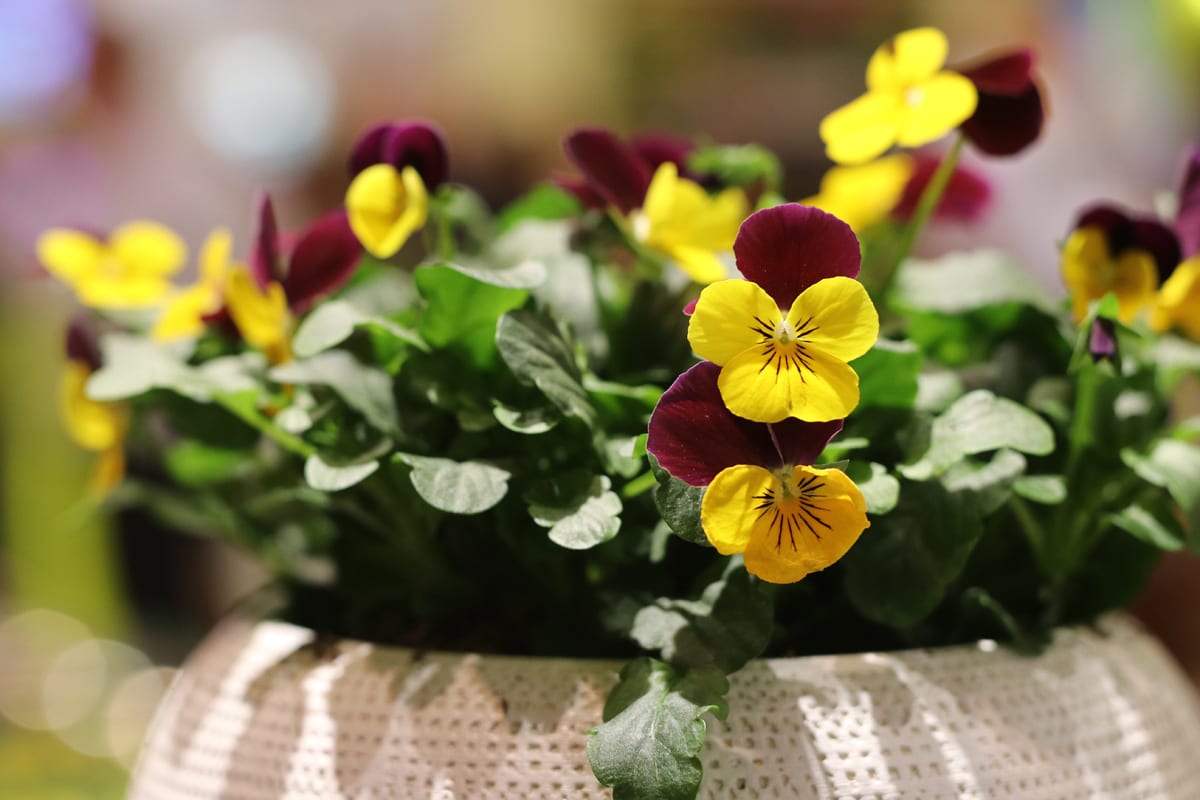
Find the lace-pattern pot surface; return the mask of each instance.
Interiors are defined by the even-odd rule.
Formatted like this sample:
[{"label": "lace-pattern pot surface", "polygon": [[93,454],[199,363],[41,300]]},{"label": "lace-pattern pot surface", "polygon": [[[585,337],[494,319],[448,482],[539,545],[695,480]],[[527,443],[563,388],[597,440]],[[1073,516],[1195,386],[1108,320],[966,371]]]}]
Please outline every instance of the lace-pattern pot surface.
[{"label": "lace-pattern pot surface", "polygon": [[[1160,645],[1128,618],[1113,616],[1092,629],[1063,629],[1044,656],[1025,658],[988,643],[935,650],[758,660],[731,677],[729,721],[710,719],[701,798],[817,798],[833,800],[965,798],[1194,800],[1200,797],[1200,719],[1195,691]],[[587,730],[599,723],[603,701],[621,665],[617,662],[426,653],[343,640],[326,646],[306,629],[280,623],[232,621],[218,628],[189,660],[160,708],[129,790],[132,800],[223,798],[396,798],[430,800],[507,800],[612,798],[593,778],[586,756]]]}]

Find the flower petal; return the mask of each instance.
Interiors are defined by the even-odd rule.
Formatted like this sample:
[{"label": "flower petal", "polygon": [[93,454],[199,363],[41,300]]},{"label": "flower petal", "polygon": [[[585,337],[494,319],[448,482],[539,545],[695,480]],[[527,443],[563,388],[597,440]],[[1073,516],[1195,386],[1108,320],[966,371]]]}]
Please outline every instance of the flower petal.
[{"label": "flower petal", "polygon": [[919,84],[906,95],[907,111],[898,127],[896,140],[899,145],[906,147],[916,147],[937,140],[969,119],[977,107],[978,94],[974,84],[964,77],[953,72],[942,72]]},{"label": "flower petal", "polygon": [[742,552],[750,545],[756,528],[760,523],[753,510],[759,502],[758,498],[778,482],[774,475],[766,469],[751,465],[736,465],[723,470],[713,479],[701,501],[701,523],[707,539],[722,555],[730,555]]},{"label": "flower petal", "polygon": [[[970,222],[978,219],[986,209],[991,199],[992,193],[991,187],[981,176],[961,165],[957,165],[954,170],[933,213],[935,218]],[[920,155],[915,158],[916,165],[899,201],[896,205],[893,214],[896,219],[907,220],[911,217],[922,195],[940,164],[941,158]]]},{"label": "flower petal", "polygon": [[1077,323],[1087,316],[1089,302],[1103,296],[1108,289],[1101,277],[1109,258],[1108,244],[1103,231],[1099,227],[1087,226],[1074,230],[1064,244],[1061,255],[1061,272],[1072,301],[1072,315]]},{"label": "flower petal", "polygon": [[881,155],[896,142],[897,136],[905,116],[905,110],[901,96],[890,92],[869,92],[824,116],[819,127],[819,134],[826,147],[826,155],[835,163],[851,165],[865,163]]},{"label": "flower petal", "polygon": [[1027,90],[1017,95],[1004,95],[980,91],[976,111],[961,126],[963,133],[978,150],[993,156],[1010,156],[1022,151],[1040,136],[1045,116],[1040,89],[1032,84]]},{"label": "flower petal", "polygon": [[839,360],[848,362],[866,353],[875,343],[878,337],[879,325],[878,313],[864,287],[856,280],[845,277],[834,277],[820,281],[807,289],[795,300],[786,318],[796,335],[815,348]]},{"label": "flower petal", "polygon": [[1148,252],[1138,249],[1130,249],[1121,254],[1116,260],[1114,277],[1109,289],[1116,295],[1119,307],[1118,318],[1126,324],[1131,324],[1141,312],[1154,304],[1159,281],[1155,262]]},{"label": "flower petal", "polygon": [[782,314],[770,297],[756,284],[745,280],[731,279],[712,283],[702,291],[688,324],[688,339],[694,351],[705,359],[721,366],[750,347],[757,348],[764,338],[773,335]]},{"label": "flower petal", "polygon": [[843,419],[857,406],[859,398],[858,375],[846,363],[814,348],[803,350],[792,344],[793,350],[779,349],[771,344],[750,348],[734,357],[722,368],[718,383],[724,401],[732,413],[753,421],[773,423],[792,417],[808,422],[820,422]]},{"label": "flower petal", "polygon": [[1157,274],[1161,282],[1165,281],[1183,259],[1180,243],[1174,231],[1155,219],[1141,218],[1133,220],[1137,247],[1150,253],[1155,262]]},{"label": "flower petal", "polygon": [[1195,147],[1188,153],[1179,192],[1179,208],[1175,224],[1175,229],[1181,245],[1184,257],[1190,258],[1200,250],[1200,147]]},{"label": "flower petal", "polygon": [[644,244],[669,255],[697,282],[711,282],[727,276],[727,270],[715,253],[730,251],[741,223],[748,211],[745,195],[740,189],[728,189],[713,197],[697,184],[678,175],[676,166],[668,161],[658,168],[647,191],[640,221],[633,226]]},{"label": "flower petal", "polygon": [[772,513],[756,517],[749,543],[745,550],[745,566],[750,573],[770,583],[791,583],[830,566],[844,556],[870,524],[866,514],[866,503],[860,490],[844,473],[835,469],[825,470],[800,466],[793,471],[789,488],[807,485],[801,501],[793,507],[784,505],[778,518]]},{"label": "flower petal", "polygon": [[1013,96],[1021,95],[1034,85],[1033,72],[1035,61],[1034,52],[1029,48],[1021,48],[981,58],[964,67],[956,67],[955,71],[971,80],[982,93]]},{"label": "flower petal", "polygon": [[264,352],[276,364],[290,359],[289,341],[291,320],[283,287],[277,283],[270,283],[265,291],[259,289],[256,282],[245,269],[236,269],[230,274],[226,289],[226,304],[230,315],[242,336],[248,343]]},{"label": "flower petal", "polygon": [[575,167],[580,170],[597,191],[623,214],[627,214],[642,206],[651,178],[651,170],[633,150],[610,132],[602,129],[579,129],[568,135],[564,142],[565,154]]},{"label": "flower petal", "polygon": [[1158,331],[1166,331],[1178,326],[1191,339],[1200,341],[1200,256],[1194,256],[1179,266],[1163,285],[1150,321],[1153,328]]},{"label": "flower petal", "polygon": [[709,484],[720,471],[740,463],[775,469],[785,464],[811,464],[842,427],[842,421],[811,423],[789,419],[773,425],[774,439],[768,426],[736,417],[726,408],[717,385],[720,368],[710,362],[701,362],[679,376],[662,396],[651,416],[648,429],[647,449],[670,474],[692,485],[701,486]]},{"label": "flower petal", "polygon": [[271,282],[281,280],[283,276],[283,262],[278,228],[271,198],[268,193],[262,192],[257,199],[254,230],[249,261],[250,271],[259,287],[265,289]]},{"label": "flower petal", "polygon": [[318,299],[335,291],[349,280],[362,257],[362,249],[349,223],[346,213],[335,209],[319,217],[304,230],[291,254],[287,276],[283,283],[289,304],[295,313],[302,314]]},{"label": "flower petal", "polygon": [[177,272],[185,265],[187,258],[187,247],[181,238],[171,230],[157,223],[145,221],[134,221],[122,225],[115,229],[109,238],[109,249],[112,256],[120,263],[125,275],[132,279],[167,277]]},{"label": "flower petal", "polygon": [[165,342],[200,336],[206,328],[205,316],[213,311],[214,300],[219,301],[208,287],[201,285],[195,285],[187,289],[177,292],[168,299],[159,315],[151,332],[152,338],[156,341]]},{"label": "flower petal", "polygon": [[389,164],[376,164],[368,168],[355,177],[346,193],[346,208],[351,228],[365,249],[377,258],[389,258],[397,252],[414,232],[424,225],[427,215],[428,197],[419,175],[413,167],[406,167],[399,172]]},{"label": "flower petal", "polygon": [[102,367],[102,355],[99,345],[97,333],[90,318],[82,316],[76,316],[69,322],[65,337],[64,348],[66,356],[69,360],[76,361],[86,365],[89,370],[94,371]]},{"label": "flower petal", "polygon": [[420,175],[426,187],[433,190],[446,180],[448,172],[448,151],[443,133],[438,127],[426,121],[417,120],[382,124],[375,126],[362,135],[352,150],[349,165],[352,178],[373,164],[387,163],[399,170],[411,165]]},{"label": "flower petal", "polygon": [[59,384],[59,411],[68,435],[78,446],[91,451],[104,451],[120,444],[127,428],[127,413],[122,405],[93,400],[86,395],[86,385],[93,371],[83,362],[72,360],[65,365]]},{"label": "flower petal", "polygon": [[869,91],[892,91],[901,90],[930,77],[941,69],[945,62],[948,50],[948,43],[944,34],[936,28],[924,27],[905,31],[896,35],[876,49],[868,63],[866,80]]},{"label": "flower petal", "polygon": [[851,228],[842,221],[819,209],[792,203],[758,211],[747,218],[740,228],[733,247],[738,268],[746,278],[762,287],[781,309],[789,307],[800,293],[822,279],[837,276],[857,277],[860,267],[860,253],[858,240]]},{"label": "flower petal", "polygon": [[231,266],[232,250],[232,236],[229,230],[225,228],[217,228],[210,233],[202,246],[200,257],[200,274],[199,283],[218,292],[223,285]]},{"label": "flower petal", "polygon": [[69,285],[74,285],[81,277],[96,272],[106,253],[105,245],[94,237],[82,231],[64,228],[54,228],[46,231],[39,236],[36,247],[38,261],[53,275]]},{"label": "flower petal", "polygon": [[835,166],[829,169],[822,178],[818,194],[803,201],[803,205],[817,207],[844,221],[856,232],[864,230],[884,219],[891,213],[904,194],[914,170],[914,159],[906,155],[898,154],[878,159],[865,164],[852,166]]}]

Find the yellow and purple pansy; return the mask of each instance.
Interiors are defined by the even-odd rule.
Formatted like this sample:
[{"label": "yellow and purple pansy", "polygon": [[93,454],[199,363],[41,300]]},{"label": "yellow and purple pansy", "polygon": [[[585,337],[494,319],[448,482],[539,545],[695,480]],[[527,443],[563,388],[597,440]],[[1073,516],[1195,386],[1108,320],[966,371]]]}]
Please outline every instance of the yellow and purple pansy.
[{"label": "yellow and purple pansy", "polygon": [[661,397],[649,421],[647,448],[667,472],[690,485],[708,487],[701,502],[701,522],[707,539],[724,556],[743,552],[746,569],[768,583],[793,583],[840,560],[869,525],[864,497],[858,487],[839,469],[812,466],[831,438],[842,429],[842,419],[816,423],[789,419],[770,425],[735,417],[725,406],[718,385],[719,367],[703,361],[682,374]]},{"label": "yellow and purple pansy", "polygon": [[444,137],[436,127],[422,120],[377,125],[362,135],[352,150],[349,161],[352,179],[345,196],[345,206],[351,228],[364,248],[376,258],[389,258],[399,251],[411,236],[425,224],[428,214],[428,193],[438,187],[446,178],[448,160]]},{"label": "yellow and purple pansy", "polygon": [[867,92],[852,102],[833,111],[822,120],[819,131],[830,159],[841,164],[862,164],[878,157],[894,145],[915,147],[935,141],[970,118],[976,109],[978,95],[975,84],[961,74],[943,69],[949,48],[945,35],[935,28],[925,27],[901,32],[880,46],[871,57],[866,72]]},{"label": "yellow and purple pansy", "polygon": [[627,145],[609,131],[598,129],[578,129],[566,137],[563,148],[569,161],[584,175],[583,182],[563,177],[557,181],[588,205],[611,207],[635,240],[673,260],[694,282],[707,283],[727,277],[727,268],[718,254],[730,251],[739,225],[749,211],[746,195],[740,188],[728,188],[711,195],[684,167],[688,148],[679,140],[650,136]]},{"label": "yellow and purple pansy", "polygon": [[695,353],[720,367],[719,388],[726,405],[735,415],[758,422],[775,423],[790,417],[812,422],[843,419],[856,407],[859,397],[858,376],[848,363],[866,353],[878,339],[879,317],[864,287],[855,279],[860,269],[859,243],[852,230],[842,221],[820,209],[788,203],[754,213],[742,224],[733,247],[737,266],[746,280],[722,280],[706,287],[695,302],[687,335]]},{"label": "yellow and purple pansy", "polygon": [[1181,251],[1177,237],[1169,227],[1152,218],[1133,218],[1112,206],[1100,205],[1087,210],[1081,215],[1062,249],[1061,260],[1062,276],[1071,296],[1073,316],[1077,322],[1084,319],[1092,302],[1112,292],[1118,301],[1118,318],[1125,323],[1131,323],[1141,314],[1155,305],[1159,284],[1169,277],[1180,261]]}]

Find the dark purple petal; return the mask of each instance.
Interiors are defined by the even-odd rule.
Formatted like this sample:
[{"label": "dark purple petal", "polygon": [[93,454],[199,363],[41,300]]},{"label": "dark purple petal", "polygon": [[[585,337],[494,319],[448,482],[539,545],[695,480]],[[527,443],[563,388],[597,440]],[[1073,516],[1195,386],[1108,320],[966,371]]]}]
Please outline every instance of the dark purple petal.
[{"label": "dark purple petal", "polygon": [[608,203],[605,198],[598,193],[592,185],[582,178],[574,176],[562,175],[555,175],[550,179],[555,185],[574,196],[585,208],[600,209],[607,207]]},{"label": "dark purple petal", "polygon": [[258,196],[255,224],[249,259],[249,268],[259,287],[264,290],[271,282],[282,280],[282,261],[278,229],[271,199],[268,193],[263,192]]},{"label": "dark purple petal", "polygon": [[995,56],[987,57],[955,70],[973,82],[979,91],[993,94],[1015,96],[1023,93],[1034,84],[1033,72],[1035,64],[1034,52],[1027,47]]},{"label": "dark purple petal", "polygon": [[745,277],[761,286],[781,308],[787,308],[803,290],[822,279],[837,276],[857,277],[860,267],[860,252],[858,240],[848,225],[832,215],[813,207],[790,203],[761,210],[753,214],[742,223],[733,247],[738,268]]},{"label": "dark purple petal", "polygon": [[963,132],[978,150],[993,156],[1006,156],[1018,153],[1037,139],[1042,129],[1045,113],[1040,90],[1033,73],[1035,61],[1033,53],[1030,49],[1020,49],[987,59],[957,70],[974,83],[979,93],[979,101],[975,112],[961,127]]},{"label": "dark purple petal", "polygon": [[362,249],[348,222],[346,213],[340,209],[323,214],[302,232],[291,255],[288,272],[283,284],[290,307],[297,313],[304,313],[318,299],[340,288],[352,275],[362,256]]},{"label": "dark purple petal", "polygon": [[626,145],[610,132],[600,129],[578,129],[567,136],[564,142],[564,152],[573,165],[581,171],[589,183],[607,202],[626,214],[641,207],[652,176],[650,169],[630,146]]},{"label": "dark purple petal", "polygon": [[674,163],[682,172],[686,167],[687,159],[694,147],[693,142],[687,138],[667,134],[646,133],[633,136],[631,140],[632,149],[647,165],[652,172],[663,163]]},{"label": "dark purple petal", "polygon": [[102,356],[98,340],[98,334],[91,319],[81,316],[76,316],[68,324],[65,339],[65,352],[68,359],[85,363],[92,372],[102,367]]},{"label": "dark purple petal", "polygon": [[720,368],[709,362],[701,362],[679,376],[660,399],[650,419],[648,430],[647,449],[671,475],[694,486],[706,486],[722,469],[737,465],[754,465],[772,469],[788,464],[811,464],[832,437],[841,430],[842,422],[809,423],[791,419],[774,426],[779,443],[778,449],[772,440],[770,426],[736,417],[725,406],[717,385]]},{"label": "dark purple petal", "polygon": [[1134,218],[1112,205],[1101,204],[1085,210],[1080,216],[1075,228],[1092,227],[1098,228],[1104,232],[1110,254],[1115,258],[1126,250],[1134,248],[1145,250],[1154,258],[1160,279],[1166,280],[1183,258],[1180,243],[1172,229],[1152,217]]},{"label": "dark purple petal", "polygon": [[[978,220],[989,205],[992,194],[990,185],[978,174],[963,166],[957,166],[951,176],[933,215],[937,218],[970,222]],[[914,170],[892,215],[899,220],[909,220],[942,159],[919,154],[915,159]]]},{"label": "dark purple petal", "polygon": [[1114,321],[1103,317],[1097,317],[1093,322],[1089,336],[1089,353],[1094,361],[1106,360],[1110,361],[1116,361],[1118,357],[1118,344]]},{"label": "dark purple petal", "polygon": [[1179,208],[1175,225],[1175,229],[1179,239],[1184,257],[1190,257],[1200,251],[1200,147],[1194,147],[1187,156],[1181,186],[1179,192]]},{"label": "dark purple petal", "polygon": [[435,125],[424,121],[408,121],[377,125],[362,135],[351,151],[349,166],[351,176],[355,175],[373,164],[388,163],[399,169],[408,166],[414,167],[421,176],[427,188],[432,190],[446,180],[448,172],[448,153],[443,134]]}]

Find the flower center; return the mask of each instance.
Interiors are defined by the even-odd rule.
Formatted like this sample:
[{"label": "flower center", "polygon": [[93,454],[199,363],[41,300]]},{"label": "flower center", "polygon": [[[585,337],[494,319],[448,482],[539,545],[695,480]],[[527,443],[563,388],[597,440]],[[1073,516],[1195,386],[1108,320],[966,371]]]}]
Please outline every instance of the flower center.
[{"label": "flower center", "polygon": [[807,338],[819,328],[812,323],[812,316],[795,326],[788,322],[786,316],[782,316],[774,324],[760,317],[755,317],[751,329],[761,336],[762,355],[767,357],[759,372],[773,367],[776,374],[793,369],[799,371],[803,380],[803,370],[813,371],[806,347]]},{"label": "flower center", "polygon": [[792,477],[795,467],[785,466],[776,473],[777,483],[752,499],[757,501],[755,509],[758,513],[758,519],[766,521],[769,535],[773,536],[776,552],[781,551],[785,544],[794,552],[798,550],[797,536],[809,535],[820,541],[822,532],[832,530],[832,526],[821,518],[821,514],[830,510],[818,501],[827,496],[822,493],[824,482],[816,475],[802,473],[798,481]]},{"label": "flower center", "polygon": [[630,215],[631,228],[634,236],[637,241],[644,243],[648,241],[651,233],[651,222],[649,216],[642,209],[637,209]]},{"label": "flower center", "polygon": [[904,91],[904,103],[910,108],[915,108],[923,102],[924,96],[924,91],[919,87],[911,87]]}]

